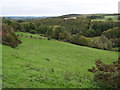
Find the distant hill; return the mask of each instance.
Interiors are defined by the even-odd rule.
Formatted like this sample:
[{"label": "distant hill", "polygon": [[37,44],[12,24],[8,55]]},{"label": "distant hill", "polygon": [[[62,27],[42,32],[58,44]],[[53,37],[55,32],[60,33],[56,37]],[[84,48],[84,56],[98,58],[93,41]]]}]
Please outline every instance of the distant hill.
[{"label": "distant hill", "polygon": [[69,14],[65,15],[59,16],[64,18],[67,17],[77,17],[82,15],[80,14]]},{"label": "distant hill", "polygon": [[35,19],[42,18],[55,17],[63,18],[72,17],[82,17],[95,16],[93,15],[97,16],[95,15],[99,16],[97,15],[102,16],[100,15],[105,16],[113,16],[111,15],[116,16],[120,15],[118,14],[65,14],[67,15],[55,16],[3,16],[3,17],[13,20],[18,20],[31,19]]},{"label": "distant hill", "polygon": [[7,18],[13,20],[18,20],[29,19],[42,18],[47,18],[47,16],[35,17],[37,16],[4,16]]},{"label": "distant hill", "polygon": [[62,18],[73,17],[82,17],[95,16],[113,16],[111,15],[116,16],[120,14],[65,14],[67,15],[58,16]]}]

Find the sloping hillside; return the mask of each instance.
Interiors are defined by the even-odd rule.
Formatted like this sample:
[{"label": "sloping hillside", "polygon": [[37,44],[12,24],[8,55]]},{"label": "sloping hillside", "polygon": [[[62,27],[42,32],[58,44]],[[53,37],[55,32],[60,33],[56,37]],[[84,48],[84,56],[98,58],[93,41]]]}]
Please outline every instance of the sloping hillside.
[{"label": "sloping hillside", "polygon": [[[80,46],[75,45],[67,43],[54,40],[41,39],[29,38],[21,37],[22,44],[21,44],[16,48],[14,49],[7,46],[2,45],[3,51],[2,55],[3,69],[3,87],[16,88],[28,88],[26,87],[33,88],[51,88],[60,87],[64,88],[69,87],[69,88],[74,87],[85,88],[96,87],[92,81],[91,82],[92,78],[93,75],[89,72],[86,70],[91,67],[94,66],[94,61],[98,59],[100,59],[106,63],[112,63],[112,61],[117,60],[118,54],[117,52],[108,51],[91,48]],[[29,34],[25,34],[23,35],[27,35]]]}]

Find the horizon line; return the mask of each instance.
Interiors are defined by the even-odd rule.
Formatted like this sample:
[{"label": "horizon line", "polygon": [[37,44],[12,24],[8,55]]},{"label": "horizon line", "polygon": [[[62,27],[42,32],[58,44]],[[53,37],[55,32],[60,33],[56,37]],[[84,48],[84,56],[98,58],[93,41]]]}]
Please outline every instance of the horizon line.
[{"label": "horizon line", "polygon": [[[31,16],[36,17],[53,17],[58,16],[69,15],[71,14],[62,14],[60,15],[0,15],[0,17],[13,16],[20,16],[21,17],[26,16],[30,16],[33,17]],[[81,13],[81,15],[82,15],[89,14],[87,15],[92,14],[120,14],[120,13]],[[73,14],[77,14],[75,13],[70,13]]]}]

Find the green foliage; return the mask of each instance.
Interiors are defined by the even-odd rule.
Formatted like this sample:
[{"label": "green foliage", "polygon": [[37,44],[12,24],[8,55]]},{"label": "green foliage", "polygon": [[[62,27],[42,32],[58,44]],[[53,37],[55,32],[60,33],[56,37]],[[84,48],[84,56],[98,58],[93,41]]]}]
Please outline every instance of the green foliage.
[{"label": "green foliage", "polygon": [[120,14],[118,17],[118,20],[120,20]]},{"label": "green foliage", "polygon": [[61,33],[63,34],[63,38],[61,38],[65,41],[66,41],[70,42],[71,36],[71,34],[67,31],[65,30]]},{"label": "green foliage", "polygon": [[78,45],[89,46],[91,46],[92,42],[91,40],[93,39],[91,39],[79,34],[75,34],[77,35],[73,35],[71,39],[71,42]]},{"label": "green foliage", "polygon": [[66,30],[72,33],[73,34],[75,34],[81,31],[83,32],[87,30],[89,26],[90,22],[90,20],[82,17],[77,17],[79,18],[72,20],[74,19],[65,20],[64,18],[60,18],[54,17],[56,18],[52,17],[54,18],[49,18],[39,19],[35,20],[37,19],[29,20],[25,20],[28,22],[33,22],[37,24],[35,25],[42,26],[55,26],[56,25],[64,27],[65,29]]},{"label": "green foliage", "polygon": [[112,18],[108,18],[108,21],[112,21],[113,19]]},{"label": "green foliage", "polygon": [[93,73],[94,75],[94,79],[100,87],[105,88],[120,88],[120,64],[119,66],[120,62],[120,57],[119,60],[114,62],[112,63],[114,64],[104,64],[101,60],[97,60],[95,64],[96,64],[96,67],[91,68],[93,69],[88,69],[88,71]]},{"label": "green foliage", "polygon": [[92,42],[92,46],[97,48],[111,50],[112,48],[112,42],[107,38],[103,35],[102,36],[94,38],[93,38]]},{"label": "green foliage", "polygon": [[22,29],[22,27],[18,22],[14,21],[12,21],[11,25],[14,30],[14,31],[18,31]]},{"label": "green foliage", "polygon": [[105,17],[102,15],[93,15],[91,16],[87,16],[87,18],[94,19],[101,19]]},{"label": "green foliage", "polygon": [[111,39],[113,46],[114,47],[119,47],[120,45],[120,38],[114,38],[116,39]]},{"label": "green foliage", "polygon": [[87,46],[91,46],[92,42],[91,43],[91,39],[81,35],[78,39],[78,44],[80,45]]},{"label": "green foliage", "polygon": [[58,26],[54,26],[53,32],[53,36],[51,36],[55,39],[59,40],[63,40],[68,41],[70,38],[70,34],[66,31],[64,27]]},{"label": "green foliage", "polygon": [[48,26],[44,25],[40,26],[38,26],[37,31],[39,34],[44,34],[49,30]]},{"label": "green foliage", "polygon": [[120,28],[118,27],[114,27],[116,28],[113,28],[103,32],[104,37],[105,36],[112,41],[113,47],[116,48],[114,47],[119,48],[120,46]]},{"label": "green foliage", "polygon": [[19,24],[21,25],[21,31],[24,32],[30,32],[30,30],[36,30],[37,28],[36,24],[35,23],[23,22]]},{"label": "green foliage", "polygon": [[7,35],[4,39],[3,37],[3,41],[5,41],[9,43],[14,40],[14,37],[10,34],[11,35]]},{"label": "green foliage", "polygon": [[4,23],[10,25],[11,25],[12,22],[8,19],[7,20],[4,16],[2,19],[2,23]]},{"label": "green foliage", "polygon": [[[60,34],[61,32],[62,34],[63,28],[59,26],[55,26],[53,30],[53,38],[59,40],[60,38]],[[62,36],[61,35],[61,37],[62,37]]]},{"label": "green foliage", "polygon": [[53,38],[49,37],[48,36],[48,40],[51,40]]},{"label": "green foliage", "polygon": [[37,25],[34,23],[29,23],[30,29],[35,30],[37,29]]},{"label": "green foliage", "polygon": [[30,30],[31,30],[28,22],[23,22],[22,24],[21,22],[22,28],[22,30],[20,31],[26,32],[30,32]]},{"label": "green foliage", "polygon": [[32,34],[35,34],[36,32],[36,30],[30,30],[31,35]]},{"label": "green foliage", "polygon": [[76,34],[72,35],[72,36],[70,40],[71,43],[78,44],[78,39],[80,35],[79,34]]},{"label": "green foliage", "polygon": [[5,34],[2,38],[2,44],[5,45],[15,48],[17,45],[21,43],[21,42],[16,35],[12,32],[12,33],[9,34],[5,36]]},{"label": "green foliage", "polygon": [[[76,19],[71,19],[69,16],[68,19],[66,19],[63,17],[55,17],[51,18],[37,19],[24,20],[24,22],[20,22],[20,23],[15,21],[11,21],[5,18],[3,18],[3,21],[7,23],[7,24],[11,26],[14,31],[19,31],[33,33],[43,34],[45,37],[49,37],[55,39],[67,42],[70,42],[75,44],[80,45],[88,46],[98,48],[110,50],[113,50],[110,48],[118,48],[119,36],[120,26],[119,21],[115,22],[111,20],[103,21],[91,21],[91,19],[86,18],[82,16],[80,17],[76,17]],[[103,41],[101,37],[103,37],[100,35],[103,35],[109,39],[110,40],[105,39],[106,43],[104,42]],[[98,17],[105,16],[103,15],[95,15],[96,18],[96,16]],[[93,45],[91,45],[92,38],[93,38]],[[80,38],[80,35],[85,36]],[[100,36],[100,38],[98,38],[96,37]],[[93,17],[95,16],[93,15],[92,15]],[[94,39],[95,37],[97,38],[95,39]],[[100,46],[99,44],[100,41]],[[6,28],[5,30],[7,30]],[[90,36],[91,38],[89,38]]]},{"label": "green foliage", "polygon": [[100,21],[93,21],[91,24],[91,28],[94,29],[96,33],[95,34],[96,36],[100,36],[102,33],[103,32],[111,28],[119,26],[118,23],[119,22],[109,21],[104,21],[106,22]]},{"label": "green foliage", "polygon": [[18,39],[18,38],[13,31],[12,27],[8,26],[8,25],[3,23],[2,26],[2,44],[5,45],[10,46],[14,48],[19,44],[22,42]]},{"label": "green foliage", "polygon": [[96,32],[95,33],[94,29],[90,28],[90,29],[86,31],[86,36],[89,37],[94,37]]},{"label": "green foliage", "polygon": [[113,28],[103,32],[103,36],[104,34],[107,38],[112,39],[120,38],[120,27],[116,27],[114,28]]},{"label": "green foliage", "polygon": [[53,26],[49,26],[47,30],[44,35],[48,37],[52,37],[53,35],[53,29],[54,27]]}]

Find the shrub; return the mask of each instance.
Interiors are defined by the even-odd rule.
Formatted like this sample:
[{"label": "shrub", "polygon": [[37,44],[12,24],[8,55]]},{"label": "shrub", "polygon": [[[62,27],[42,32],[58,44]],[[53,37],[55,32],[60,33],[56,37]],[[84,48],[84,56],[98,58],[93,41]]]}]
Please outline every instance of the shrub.
[{"label": "shrub", "polygon": [[4,38],[6,39],[2,39],[5,40],[6,42],[10,42],[9,43],[14,40],[14,39],[12,35],[8,35]]},{"label": "shrub", "polygon": [[6,24],[3,24],[2,27],[2,44],[5,45],[15,48],[17,45],[21,43],[21,41],[19,40],[17,35],[13,32],[11,27]]},{"label": "shrub", "polygon": [[31,34],[35,34],[37,32],[35,30],[31,30],[30,32]]},{"label": "shrub", "polygon": [[108,18],[107,20],[114,20],[112,18]]},{"label": "shrub", "polygon": [[116,28],[108,29],[108,30],[103,32],[103,35],[107,37],[109,39],[113,39],[120,38],[120,27],[114,27]]},{"label": "shrub", "polygon": [[87,46],[92,46],[92,39],[84,36],[82,35],[76,34],[74,35],[73,35],[70,42],[78,45]]},{"label": "shrub", "polygon": [[52,38],[53,37],[48,37],[48,40],[51,40]]},{"label": "shrub", "polygon": [[81,35],[78,40],[78,44],[80,45],[87,46],[91,46],[92,42],[91,44],[91,39]]},{"label": "shrub", "polygon": [[45,36],[42,34],[40,34],[40,36]]},{"label": "shrub", "polygon": [[18,38],[17,36],[13,36],[11,33],[10,35],[4,36],[2,36],[2,44],[5,45],[15,48],[17,45],[21,43],[21,42]]},{"label": "shrub", "polygon": [[79,34],[75,34],[74,36],[73,34],[70,40],[71,43],[78,44],[78,42]]},{"label": "shrub", "polygon": [[43,26],[38,26],[37,31],[39,34],[45,34],[49,28],[47,25],[41,25]]},{"label": "shrub", "polygon": [[31,36],[30,34],[30,38],[33,38],[32,34]]},{"label": "shrub", "polygon": [[108,88],[120,88],[120,59],[119,57],[118,61],[113,62],[113,64],[105,64],[100,60],[98,60],[95,62],[96,66],[96,67],[91,68],[93,69],[88,69],[88,71],[93,73],[94,75],[94,80],[97,84],[98,85],[101,87]]},{"label": "shrub", "polygon": [[90,29],[86,31],[86,32],[87,35],[85,36],[90,37],[94,37],[95,36],[95,32],[94,29],[90,28]]},{"label": "shrub", "polygon": [[93,38],[92,43],[92,47],[103,49],[110,50],[112,49],[112,44],[111,40],[110,40],[106,37],[103,35],[102,36]]}]

